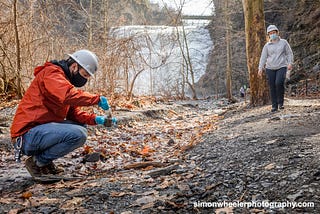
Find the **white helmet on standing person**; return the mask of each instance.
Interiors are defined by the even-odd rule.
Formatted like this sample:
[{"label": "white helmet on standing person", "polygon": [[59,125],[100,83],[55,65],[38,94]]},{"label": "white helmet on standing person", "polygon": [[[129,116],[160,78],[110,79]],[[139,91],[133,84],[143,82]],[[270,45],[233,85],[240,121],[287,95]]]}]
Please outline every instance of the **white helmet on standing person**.
[{"label": "white helmet on standing person", "polygon": [[269,32],[274,31],[275,31],[279,32],[278,28],[274,25],[269,25],[267,28],[267,34],[269,34]]},{"label": "white helmet on standing person", "polygon": [[98,68],[98,59],[96,55],[90,51],[88,50],[79,50],[71,54],[67,54],[74,60],[83,68],[92,76],[94,75]]}]

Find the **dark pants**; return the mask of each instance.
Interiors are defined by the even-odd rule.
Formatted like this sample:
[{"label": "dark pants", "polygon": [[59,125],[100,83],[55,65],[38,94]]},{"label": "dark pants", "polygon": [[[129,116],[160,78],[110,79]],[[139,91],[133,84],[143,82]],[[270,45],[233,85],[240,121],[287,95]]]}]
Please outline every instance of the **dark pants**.
[{"label": "dark pants", "polygon": [[277,70],[266,69],[268,80],[270,91],[271,98],[272,104],[272,108],[273,108],[277,109],[279,104],[279,106],[283,106],[284,100],[284,94],[285,90],[284,86],[287,69],[286,67],[283,67]]}]

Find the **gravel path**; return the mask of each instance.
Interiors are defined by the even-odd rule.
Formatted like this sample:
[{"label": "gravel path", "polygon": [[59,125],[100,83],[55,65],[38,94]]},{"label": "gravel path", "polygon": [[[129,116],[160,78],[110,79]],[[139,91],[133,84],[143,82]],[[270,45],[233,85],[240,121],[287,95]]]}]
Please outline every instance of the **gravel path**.
[{"label": "gravel path", "polygon": [[[319,187],[320,175],[319,161],[320,147],[320,103],[316,100],[306,100],[302,101],[286,100],[285,110],[270,114],[270,107],[263,107],[247,109],[244,103],[226,106],[224,101],[215,102],[211,101],[185,102],[179,104],[179,115],[184,111],[189,112],[183,119],[192,121],[218,114],[222,115],[218,123],[218,129],[203,135],[200,143],[186,147],[171,147],[176,149],[175,156],[162,155],[165,160],[164,165],[159,166],[153,165],[142,168],[111,168],[100,173],[95,173],[81,180],[60,182],[52,184],[38,184],[31,180],[27,173],[21,168],[20,175],[16,176],[19,167],[13,162],[9,162],[11,169],[4,172],[0,180],[1,188],[0,212],[25,213],[120,213],[124,214],[137,213],[320,213],[320,191]],[[2,156],[1,165],[7,164],[5,147],[3,143],[1,147]],[[163,117],[165,112],[161,111],[161,117],[152,120],[156,123],[167,122]],[[22,193],[30,193],[33,195],[28,197]],[[167,147],[172,146],[169,141]],[[214,204],[219,207],[213,208]],[[306,206],[315,206],[311,208]]]}]

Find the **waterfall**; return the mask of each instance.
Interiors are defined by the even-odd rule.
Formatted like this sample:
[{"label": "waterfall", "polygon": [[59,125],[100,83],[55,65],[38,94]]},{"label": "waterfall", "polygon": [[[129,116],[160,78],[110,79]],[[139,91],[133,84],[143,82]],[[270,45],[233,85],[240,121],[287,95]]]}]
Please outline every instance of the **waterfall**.
[{"label": "waterfall", "polygon": [[[187,85],[183,81],[183,73],[186,73],[186,66],[181,49],[181,47],[186,57],[186,46],[183,40],[183,30],[182,26],[177,27],[167,26],[154,26],[142,25],[140,26],[135,25],[131,26],[124,26],[112,28],[109,34],[114,40],[122,44],[126,43],[126,48],[121,52],[122,62],[118,68],[120,72],[126,72],[127,77],[126,81],[130,82],[137,76],[133,90],[134,95],[176,95],[182,88],[183,83],[187,89]],[[195,83],[205,72],[208,60],[208,56],[213,46],[209,33],[204,24],[196,24],[185,24],[184,29],[186,35],[188,48],[194,75]],[[188,74],[189,81],[192,77]],[[179,46],[178,39],[182,45]]]}]

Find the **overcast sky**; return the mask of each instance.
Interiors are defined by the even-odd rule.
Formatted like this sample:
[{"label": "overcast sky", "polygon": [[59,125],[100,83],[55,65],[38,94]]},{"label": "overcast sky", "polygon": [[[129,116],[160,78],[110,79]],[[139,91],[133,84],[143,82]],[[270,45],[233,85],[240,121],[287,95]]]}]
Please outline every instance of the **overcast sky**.
[{"label": "overcast sky", "polygon": [[161,7],[163,4],[163,2],[170,6],[174,8],[176,8],[176,6],[174,5],[178,4],[178,7],[181,7],[181,2],[185,2],[185,3],[182,10],[183,12],[183,14],[190,15],[211,15],[212,13],[213,7],[212,0],[150,0],[150,2],[154,3],[158,3]]}]

